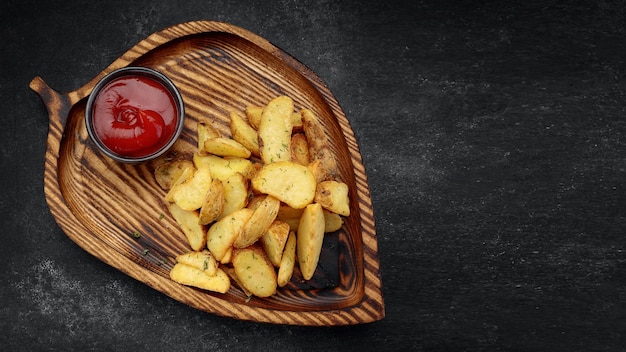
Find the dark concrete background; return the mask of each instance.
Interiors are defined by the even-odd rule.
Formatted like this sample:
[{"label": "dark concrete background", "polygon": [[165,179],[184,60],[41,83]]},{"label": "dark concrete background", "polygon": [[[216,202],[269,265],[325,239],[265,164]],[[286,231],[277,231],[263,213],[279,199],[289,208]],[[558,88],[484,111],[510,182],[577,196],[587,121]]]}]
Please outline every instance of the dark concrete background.
[{"label": "dark concrete background", "polygon": [[[123,350],[127,351],[204,350],[291,350],[295,351],[408,350],[625,351],[626,341],[626,9],[622,1],[533,1],[384,1],[236,1],[8,1],[0,4],[0,94],[2,101],[0,209],[3,269],[0,273],[0,346],[2,350]],[[43,192],[43,165],[47,123],[47,111],[27,85],[37,74],[58,91],[70,91],[83,85],[134,44],[156,31],[188,20],[216,20],[229,22],[257,33],[306,64],[326,82],[351,120],[368,173],[375,212],[387,315],[383,321],[368,325],[336,328],[309,328],[267,325],[233,320],[190,309],[92,258],[64,235],[48,211]]]}]

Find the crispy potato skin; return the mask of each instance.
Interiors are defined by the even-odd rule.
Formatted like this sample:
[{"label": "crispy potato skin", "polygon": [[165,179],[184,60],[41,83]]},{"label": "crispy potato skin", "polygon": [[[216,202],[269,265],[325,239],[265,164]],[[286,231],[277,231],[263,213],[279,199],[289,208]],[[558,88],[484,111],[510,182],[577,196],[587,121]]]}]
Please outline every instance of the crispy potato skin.
[{"label": "crispy potato skin", "polygon": [[218,179],[213,179],[210,187],[206,194],[203,204],[199,212],[200,223],[204,225],[208,225],[214,221],[222,214],[224,206],[225,199],[224,194],[224,186],[222,182]]},{"label": "crispy potato skin", "polygon": [[309,165],[310,161],[309,148],[308,142],[305,135],[301,133],[297,133],[292,136],[291,141],[291,161],[305,166]]},{"label": "crispy potato skin", "polygon": [[220,133],[210,124],[204,123],[198,123],[197,126],[198,148],[198,152],[204,152],[204,143],[209,140],[216,138],[221,137]]},{"label": "crispy potato skin", "polygon": [[316,190],[314,201],[320,204],[325,209],[343,216],[349,216],[350,214],[348,191],[348,186],[344,183],[330,180],[318,183]]},{"label": "crispy potato skin", "polygon": [[263,236],[263,235],[269,228],[276,218],[280,205],[280,201],[271,195],[267,195],[259,204],[252,215],[245,224],[242,230],[233,245],[236,248],[242,248],[250,246]]},{"label": "crispy potato skin", "polygon": [[309,143],[310,155],[311,160],[320,160],[329,177],[334,178],[338,176],[337,164],[333,154],[326,134],[324,128],[319,120],[310,109],[302,109],[301,111],[304,131]]},{"label": "crispy potato skin", "polygon": [[156,167],[154,172],[156,181],[163,190],[169,190],[174,185],[176,180],[183,174],[185,168],[192,168],[194,167],[192,162],[188,160],[175,160],[171,161],[168,161],[161,164]]},{"label": "crispy potato skin", "polygon": [[290,230],[289,224],[280,220],[274,220],[274,221],[267,230],[263,234],[260,239],[261,244],[270,261],[275,267],[279,267],[282,258],[283,252]]}]

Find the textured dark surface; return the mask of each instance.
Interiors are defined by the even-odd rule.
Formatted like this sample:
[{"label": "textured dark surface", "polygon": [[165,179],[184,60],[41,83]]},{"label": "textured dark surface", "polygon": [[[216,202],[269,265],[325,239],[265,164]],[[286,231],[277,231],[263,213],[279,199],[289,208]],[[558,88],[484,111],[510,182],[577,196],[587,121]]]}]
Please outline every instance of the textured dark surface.
[{"label": "textured dark surface", "polygon": [[[0,136],[2,255],[4,265],[0,277],[0,345],[3,350],[237,350],[255,348],[262,350],[538,350],[621,351],[626,347],[626,9],[620,1],[576,1],[566,5],[556,1],[498,2],[425,2],[295,1],[270,2],[254,1],[168,1],[46,2],[10,0],[0,4],[0,96],[4,99]],[[306,64],[328,84],[351,121],[368,171],[376,219],[387,316],[384,320],[370,325],[338,328],[304,328],[249,323],[218,317],[188,308],[94,259],[63,235],[48,210],[43,191],[43,164],[47,122],[46,110],[27,84],[38,74],[60,92],[82,86],[134,44],[155,31],[188,20],[217,20],[233,23],[262,36]]]}]

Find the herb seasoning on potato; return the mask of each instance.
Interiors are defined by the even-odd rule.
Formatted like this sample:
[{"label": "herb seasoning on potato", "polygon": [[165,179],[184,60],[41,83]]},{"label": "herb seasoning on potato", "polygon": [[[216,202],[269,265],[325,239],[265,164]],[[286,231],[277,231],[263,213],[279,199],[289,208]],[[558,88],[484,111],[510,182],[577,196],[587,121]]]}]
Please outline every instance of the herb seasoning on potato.
[{"label": "herb seasoning on potato", "polygon": [[231,280],[249,297],[269,297],[288,284],[297,265],[304,280],[312,279],[316,270],[325,233],[336,231],[342,227],[344,217],[350,215],[350,208],[347,185],[337,178],[337,166],[323,126],[310,109],[295,110],[294,101],[286,96],[279,96],[262,106],[247,106],[243,112],[230,111],[230,136],[223,135],[206,121],[197,124],[197,150],[191,160],[168,160],[155,168],[155,177],[158,185],[165,191],[170,213],[188,240],[191,251],[179,255],[169,275],[174,282],[224,294],[231,289]]}]

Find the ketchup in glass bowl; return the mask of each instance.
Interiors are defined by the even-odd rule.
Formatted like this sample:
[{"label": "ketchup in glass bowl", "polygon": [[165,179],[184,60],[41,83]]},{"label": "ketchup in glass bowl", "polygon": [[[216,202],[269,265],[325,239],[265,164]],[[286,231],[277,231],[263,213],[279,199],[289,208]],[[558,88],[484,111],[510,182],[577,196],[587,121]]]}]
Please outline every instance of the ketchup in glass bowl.
[{"label": "ketchup in glass bowl", "polygon": [[116,161],[134,163],[150,160],[162,155],[175,143],[183,128],[184,120],[184,107],[182,98],[178,90],[168,77],[155,70],[143,67],[126,67],[110,73],[97,83],[88,99],[85,114],[86,127],[91,139],[102,152]]}]

